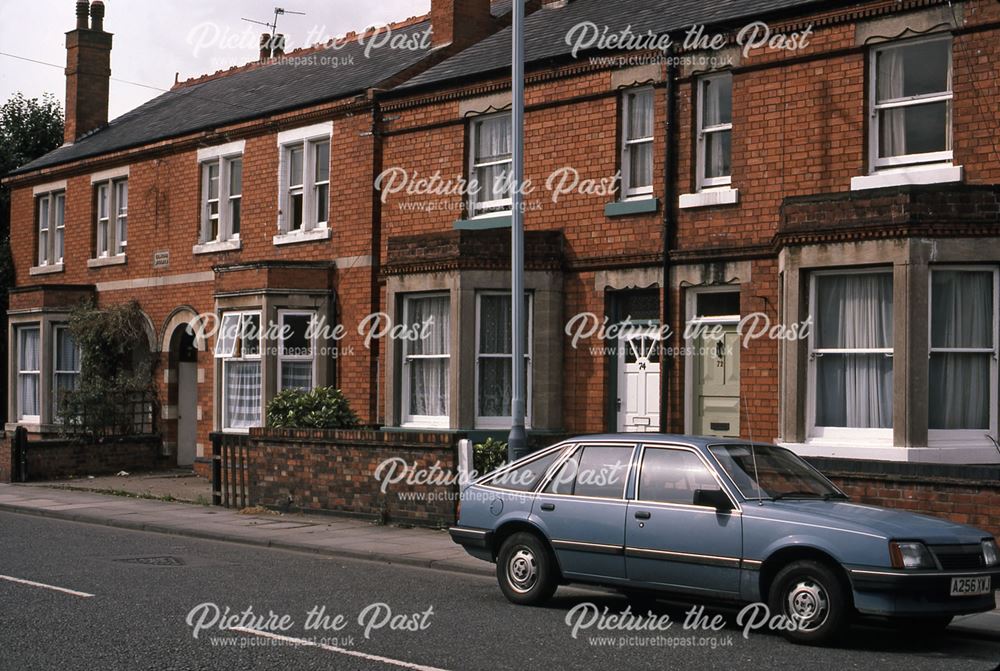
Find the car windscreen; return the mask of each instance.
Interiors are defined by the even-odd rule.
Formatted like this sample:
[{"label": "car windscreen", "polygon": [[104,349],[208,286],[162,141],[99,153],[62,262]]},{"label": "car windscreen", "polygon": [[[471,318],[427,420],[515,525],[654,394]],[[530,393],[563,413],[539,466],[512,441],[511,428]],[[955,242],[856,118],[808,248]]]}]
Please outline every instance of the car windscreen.
[{"label": "car windscreen", "polygon": [[817,499],[847,498],[844,494],[799,457],[790,451],[776,446],[737,444],[719,444],[709,448],[722,467],[747,499],[753,499],[761,497],[775,499]]}]

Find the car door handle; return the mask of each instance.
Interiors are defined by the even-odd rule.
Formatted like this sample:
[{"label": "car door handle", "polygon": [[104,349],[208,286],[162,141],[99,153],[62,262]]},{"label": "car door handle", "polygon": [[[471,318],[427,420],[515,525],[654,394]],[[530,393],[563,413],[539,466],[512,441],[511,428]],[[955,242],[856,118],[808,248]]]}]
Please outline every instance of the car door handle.
[{"label": "car door handle", "polygon": [[636,511],[635,514],[635,518],[641,520],[647,520],[651,518],[651,513],[647,511]]},{"label": "car door handle", "polygon": [[540,507],[542,511],[554,511],[556,507],[555,504],[549,503],[543,503]]}]

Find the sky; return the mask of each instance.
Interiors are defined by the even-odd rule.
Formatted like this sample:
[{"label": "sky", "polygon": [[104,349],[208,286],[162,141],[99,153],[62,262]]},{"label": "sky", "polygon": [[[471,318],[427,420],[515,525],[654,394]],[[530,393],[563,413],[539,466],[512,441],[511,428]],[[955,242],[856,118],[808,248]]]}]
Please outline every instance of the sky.
[{"label": "sky", "polygon": [[[216,0],[106,0],[105,30],[114,33],[110,95],[110,119],[117,117],[170,88],[178,72],[181,80],[252,61],[257,58],[259,34],[268,29],[240,20],[244,17],[271,23],[277,1],[285,10],[306,12],[305,16],[287,14],[278,18],[278,32],[286,35],[288,50],[428,12],[431,0]],[[51,64],[43,65],[0,55],[0,103],[19,91],[31,99],[51,92],[64,105],[65,91],[65,33],[75,27],[75,0],[3,0],[0,4],[0,52]]]}]

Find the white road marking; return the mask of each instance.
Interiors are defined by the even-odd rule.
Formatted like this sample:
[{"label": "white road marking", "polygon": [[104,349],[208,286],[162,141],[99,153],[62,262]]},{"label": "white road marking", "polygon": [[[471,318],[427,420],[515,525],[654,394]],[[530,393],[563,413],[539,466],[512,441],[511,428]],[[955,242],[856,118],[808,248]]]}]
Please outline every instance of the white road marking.
[{"label": "white road marking", "polygon": [[250,628],[238,627],[229,627],[227,631],[235,631],[314,648],[336,653],[409,669],[416,671],[447,671],[436,667],[427,666],[342,648],[318,643],[304,639],[295,638]]},{"label": "white road marking", "polygon": [[12,576],[0,575],[0,580],[4,580],[25,585],[46,589],[84,598],[94,597],[94,594],[87,593],[33,581],[11,577]]}]

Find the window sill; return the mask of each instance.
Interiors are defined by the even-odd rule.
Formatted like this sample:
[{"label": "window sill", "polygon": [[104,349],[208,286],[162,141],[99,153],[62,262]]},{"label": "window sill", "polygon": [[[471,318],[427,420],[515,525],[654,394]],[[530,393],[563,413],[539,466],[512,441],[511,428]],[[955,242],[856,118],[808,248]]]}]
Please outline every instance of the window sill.
[{"label": "window sill", "polygon": [[507,214],[501,215],[485,215],[466,220],[456,220],[453,226],[455,230],[486,230],[507,228],[511,228],[512,224],[512,215]]},{"label": "window sill", "polygon": [[659,208],[659,199],[652,197],[645,197],[641,198],[631,199],[609,203],[605,206],[604,211],[605,216],[610,218],[653,213],[657,212]]},{"label": "window sill", "polygon": [[241,240],[235,239],[232,240],[202,243],[194,246],[192,251],[195,255],[216,253],[241,250],[242,246]]},{"label": "window sill", "polygon": [[707,189],[693,194],[681,195],[679,201],[679,209],[685,209],[729,205],[733,205],[739,203],[739,190],[728,187]]},{"label": "window sill", "polygon": [[899,186],[953,183],[963,181],[963,167],[949,164],[938,164],[934,165],[910,167],[880,171],[871,175],[851,178],[851,190],[856,191]]},{"label": "window sill", "polygon": [[61,262],[60,264],[55,264],[33,267],[29,269],[29,275],[34,276],[52,274],[64,272],[64,266]]},{"label": "window sill", "polygon": [[327,227],[317,227],[306,231],[298,230],[277,235],[273,237],[273,244],[278,246],[308,242],[328,240],[332,238],[332,230]]},{"label": "window sill", "polygon": [[97,268],[101,267],[126,264],[127,257],[124,253],[120,255],[90,259],[87,262],[87,268]]}]

